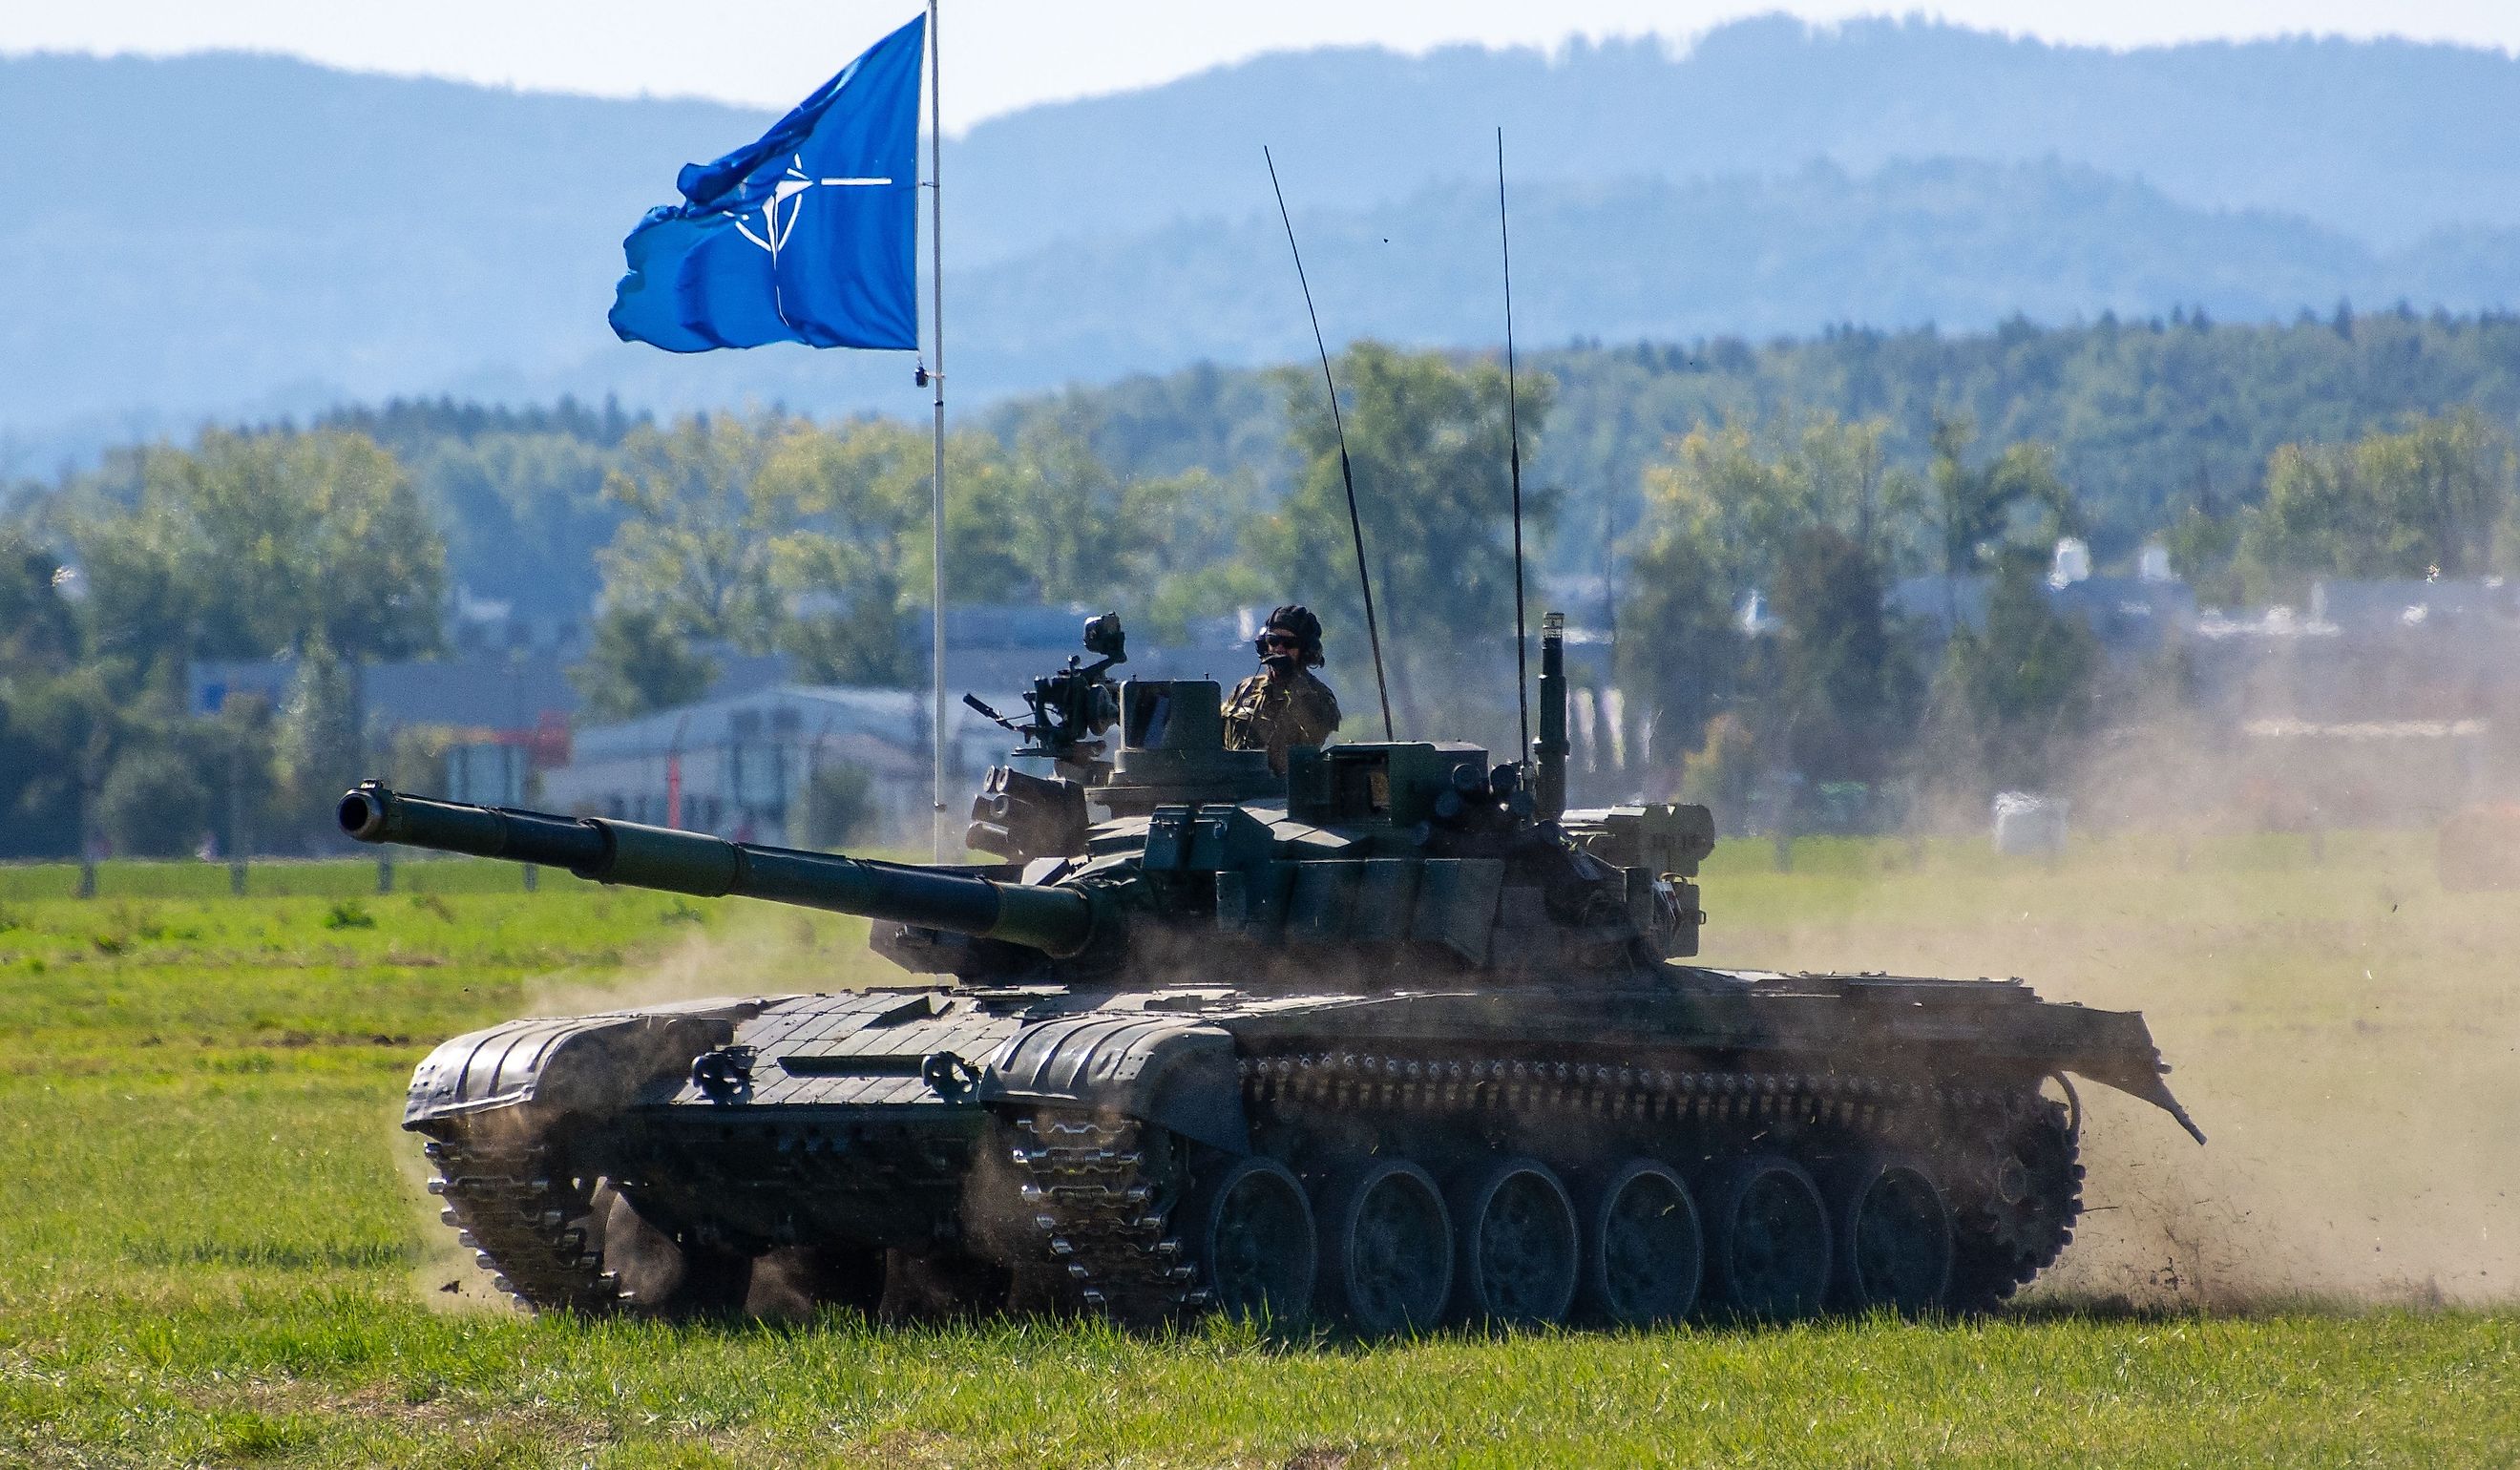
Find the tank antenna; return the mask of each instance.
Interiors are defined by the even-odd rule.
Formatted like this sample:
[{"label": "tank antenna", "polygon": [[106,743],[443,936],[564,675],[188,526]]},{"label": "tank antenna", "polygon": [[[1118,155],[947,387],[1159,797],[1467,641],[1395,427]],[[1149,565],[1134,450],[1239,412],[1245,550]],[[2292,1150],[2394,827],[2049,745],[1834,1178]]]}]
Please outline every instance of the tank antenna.
[{"label": "tank antenna", "polygon": [[1501,250],[1503,266],[1512,522],[1512,543],[1515,584],[1517,704],[1520,723],[1520,751],[1526,759],[1532,749],[1528,693],[1527,628],[1522,507],[1510,268],[1503,132],[1497,127],[1497,146]]},{"label": "tank antenna", "polygon": [[1365,611],[1386,740],[1396,740],[1370,575],[1367,563],[1351,466],[1331,368],[1282,192],[1269,149],[1264,144],[1264,155],[1310,317],[1325,377],[1339,451],[1339,459]]}]

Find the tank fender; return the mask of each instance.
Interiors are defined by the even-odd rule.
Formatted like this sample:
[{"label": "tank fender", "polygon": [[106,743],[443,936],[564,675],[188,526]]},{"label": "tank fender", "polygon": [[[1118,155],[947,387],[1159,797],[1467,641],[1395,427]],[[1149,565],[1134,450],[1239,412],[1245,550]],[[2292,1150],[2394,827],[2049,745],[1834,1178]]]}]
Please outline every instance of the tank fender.
[{"label": "tank fender", "polygon": [[416,1068],[406,1099],[404,1128],[420,1129],[436,1122],[533,1103],[545,1113],[612,1111],[627,1105],[649,1085],[668,1079],[679,1082],[697,1054],[732,1041],[737,1024],[764,1008],[759,1001],[710,1001],[627,1012],[560,1019],[521,1019],[465,1035],[441,1044]]},{"label": "tank fender", "polygon": [[986,1066],[978,1093],[983,1103],[1032,1103],[1114,1113],[1150,1123],[1238,1156],[1250,1150],[1234,1040],[1221,1027],[1185,1017],[1100,1013],[1053,1020],[1030,1027],[1002,1046]]},{"label": "tank fender", "polygon": [[2076,1006],[2056,1006],[2057,1015],[2077,1023],[2071,1030],[2072,1041],[2056,1058],[2061,1067],[2162,1108],[2201,1145],[2207,1137],[2163,1081],[2169,1069],[2139,1013],[2089,1010]]}]

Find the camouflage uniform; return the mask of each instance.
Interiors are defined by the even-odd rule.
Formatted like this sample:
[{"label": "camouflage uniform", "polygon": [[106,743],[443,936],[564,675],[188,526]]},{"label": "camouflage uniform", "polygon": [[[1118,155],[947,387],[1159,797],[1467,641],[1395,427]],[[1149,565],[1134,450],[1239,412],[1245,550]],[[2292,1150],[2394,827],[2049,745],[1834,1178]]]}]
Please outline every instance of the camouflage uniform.
[{"label": "camouflage uniform", "polygon": [[1266,749],[1272,772],[1284,774],[1288,749],[1294,745],[1322,745],[1338,727],[1342,717],[1333,691],[1308,669],[1281,675],[1269,670],[1249,677],[1237,686],[1223,705],[1227,747],[1235,749]]}]

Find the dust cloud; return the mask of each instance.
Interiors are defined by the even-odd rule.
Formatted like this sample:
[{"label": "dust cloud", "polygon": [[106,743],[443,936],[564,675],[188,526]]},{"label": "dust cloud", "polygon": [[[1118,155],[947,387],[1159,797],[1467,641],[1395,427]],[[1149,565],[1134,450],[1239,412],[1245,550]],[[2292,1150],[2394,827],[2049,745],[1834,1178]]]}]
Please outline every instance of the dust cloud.
[{"label": "dust cloud", "polygon": [[[2142,1011],[2174,1074],[2167,1080],[2212,1140],[2200,1149],[2164,1114],[2096,1084],[2083,1084],[2087,1213],[2073,1243],[2032,1297],[2072,1303],[2254,1310],[2296,1304],[2476,1304],[2520,1299],[2520,908],[2507,895],[2445,893],[2434,871],[2429,830],[2257,835],[2200,829],[2077,838],[2054,864],[1995,858],[1985,838],[1942,840],[1894,869],[1880,865],[1888,843],[1843,855],[1872,871],[1771,874],[1742,864],[1732,879],[1762,914],[1796,914],[1792,922],[1727,927],[1724,874],[1708,878],[1708,960],[1794,969],[1852,968],[1932,975],[2025,977],[2046,999]],[[1802,920],[1795,885],[1826,896],[1828,913]]]},{"label": "dust cloud", "polygon": [[848,991],[873,987],[947,982],[946,977],[914,976],[869,950],[867,920],[742,900],[723,900],[719,912],[703,923],[699,911],[665,896],[658,906],[681,932],[602,978],[551,975],[527,984],[525,1015],[562,1016],[709,998]]},{"label": "dust cloud", "polygon": [[[702,999],[852,990],[874,985],[922,983],[867,949],[865,920],[732,901],[714,915],[666,896],[637,895],[622,902],[656,902],[674,932],[665,942],[599,979],[575,970],[529,979],[516,1016],[569,1016]],[[415,1136],[400,1130],[396,1118],[388,1147],[419,1221],[420,1259],[412,1270],[416,1296],[447,1312],[511,1311],[511,1304],[439,1216],[442,1205],[427,1188],[434,1174]]]},{"label": "dust cloud", "polygon": [[435,1174],[416,1136],[399,1129],[398,1119],[389,1127],[385,1148],[415,1212],[418,1257],[410,1273],[412,1296],[439,1313],[509,1312],[510,1300],[494,1288],[492,1274],[475,1266],[472,1251],[461,1246],[454,1228],[440,1220],[440,1201],[427,1190]]}]

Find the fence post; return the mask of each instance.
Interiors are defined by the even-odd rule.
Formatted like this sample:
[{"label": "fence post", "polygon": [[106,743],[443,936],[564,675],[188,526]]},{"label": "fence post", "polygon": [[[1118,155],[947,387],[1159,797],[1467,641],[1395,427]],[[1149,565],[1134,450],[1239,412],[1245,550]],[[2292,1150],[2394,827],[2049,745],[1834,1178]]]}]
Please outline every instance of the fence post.
[{"label": "fence post", "polygon": [[80,900],[93,900],[97,894],[97,856],[99,841],[94,819],[94,807],[102,777],[95,769],[99,761],[92,749],[82,756],[79,771],[77,835],[80,868],[77,894]]},{"label": "fence post", "polygon": [[246,896],[248,882],[247,862],[248,842],[246,830],[243,747],[241,741],[231,745],[229,767],[229,823],[228,841],[231,896],[238,897]]}]

